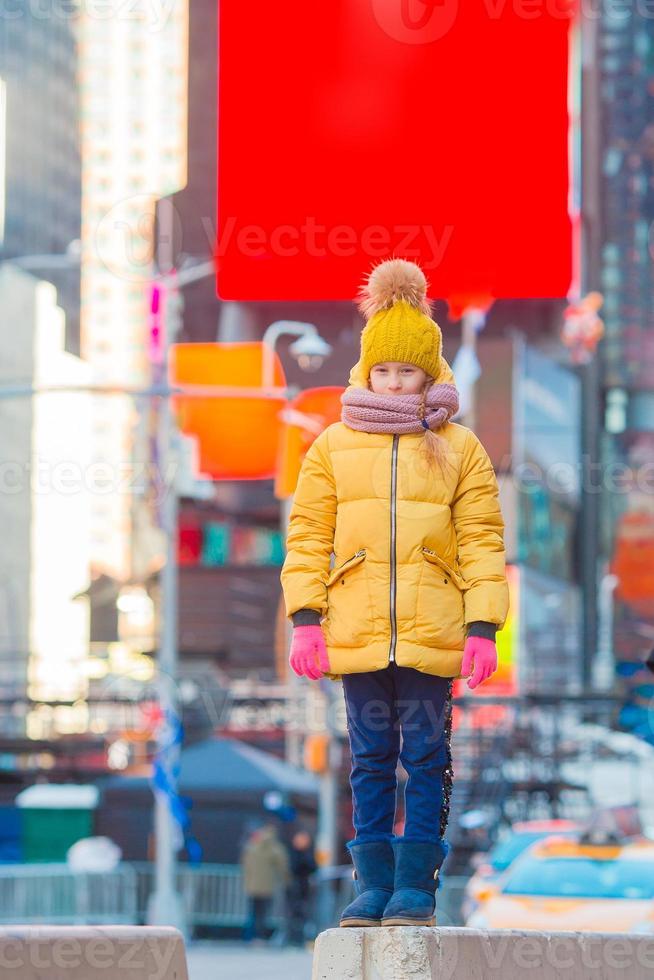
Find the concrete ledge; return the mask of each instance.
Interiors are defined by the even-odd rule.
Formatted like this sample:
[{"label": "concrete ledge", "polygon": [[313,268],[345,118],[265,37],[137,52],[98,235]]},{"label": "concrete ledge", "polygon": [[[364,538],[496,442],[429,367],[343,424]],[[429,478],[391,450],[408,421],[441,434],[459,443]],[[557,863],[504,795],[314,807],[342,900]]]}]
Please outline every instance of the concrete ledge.
[{"label": "concrete ledge", "polygon": [[645,980],[654,976],[654,936],[568,932],[547,933],[536,931],[499,930],[487,932],[469,928],[390,927],[386,928],[341,928],[327,930],[318,936],[314,951],[312,980],[501,980],[613,980]]},{"label": "concrete ledge", "polygon": [[0,927],[0,977],[10,980],[188,980],[183,936],[177,929],[165,927],[110,926],[79,926],[17,925]]}]

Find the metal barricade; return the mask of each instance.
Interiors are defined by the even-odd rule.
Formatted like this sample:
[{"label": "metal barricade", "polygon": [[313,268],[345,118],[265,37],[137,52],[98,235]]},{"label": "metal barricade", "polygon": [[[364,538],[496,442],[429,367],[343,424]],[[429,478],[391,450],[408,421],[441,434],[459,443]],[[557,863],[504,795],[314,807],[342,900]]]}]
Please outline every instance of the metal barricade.
[{"label": "metal barricade", "polygon": [[[0,865],[0,923],[101,924],[144,924],[147,920],[148,900],[153,888],[153,865],[148,862],[123,862],[114,871],[102,873],[74,872],[64,863]],[[177,886],[183,900],[189,928],[244,928],[248,917],[248,905],[243,886],[240,865],[204,864],[197,866],[181,864],[177,870]],[[307,906],[307,928],[313,933],[337,925],[341,909],[355,896],[351,867],[341,866],[320,869],[314,878],[310,901]],[[465,877],[446,877],[436,896],[443,925],[461,925],[460,909]],[[287,913],[285,892],[281,890],[274,896],[268,923],[282,939],[286,933]]]},{"label": "metal barricade", "polygon": [[65,864],[53,863],[0,865],[0,922],[4,924],[17,923],[84,924],[134,924],[137,918],[137,878],[135,870],[129,864],[123,864],[111,872],[74,872]]},{"label": "metal barricade", "polygon": [[[240,865],[216,864],[205,863],[195,866],[184,864],[177,865],[177,888],[182,897],[188,922],[191,927],[201,926],[231,928],[244,927],[248,916],[247,898],[243,889]],[[132,867],[137,875],[138,915],[141,922],[145,921],[148,899],[153,887],[153,865],[148,862],[133,862]],[[284,918],[284,892],[278,892],[274,897],[269,923],[276,927]]]}]

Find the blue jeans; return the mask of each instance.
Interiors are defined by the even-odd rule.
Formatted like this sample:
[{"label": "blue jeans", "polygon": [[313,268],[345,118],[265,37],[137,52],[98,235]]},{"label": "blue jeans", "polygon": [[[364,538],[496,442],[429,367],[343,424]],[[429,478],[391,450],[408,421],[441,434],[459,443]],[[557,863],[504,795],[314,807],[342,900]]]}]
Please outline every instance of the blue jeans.
[{"label": "blue jeans", "polygon": [[452,774],[450,744],[452,679],[434,676],[390,662],[384,670],[342,675],[352,760],[350,780],[353,799],[353,821],[356,842],[392,838],[396,801],[396,765],[399,758],[408,776],[405,793],[405,839],[440,842],[444,837],[448,816]]}]

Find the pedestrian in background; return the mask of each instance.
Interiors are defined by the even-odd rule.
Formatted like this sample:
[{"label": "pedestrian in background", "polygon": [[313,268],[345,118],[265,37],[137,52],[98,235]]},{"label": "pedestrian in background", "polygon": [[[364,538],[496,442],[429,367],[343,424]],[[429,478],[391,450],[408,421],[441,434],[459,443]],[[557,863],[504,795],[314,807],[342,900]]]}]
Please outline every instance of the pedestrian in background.
[{"label": "pedestrian in background", "polygon": [[305,926],[310,917],[311,877],[317,869],[312,839],[308,832],[299,829],[293,835],[290,846],[290,869],[291,879],[287,894],[288,910],[288,936],[290,944],[299,946],[303,945],[305,938]]},{"label": "pedestrian in background", "polygon": [[244,891],[248,900],[248,919],[244,931],[244,940],[269,938],[268,922],[273,898],[276,892],[285,888],[289,880],[289,865],[288,852],[279,839],[274,825],[269,822],[253,832],[243,850],[241,861]]},{"label": "pedestrian in background", "polygon": [[[453,774],[450,745],[453,678],[467,677],[470,689],[487,680],[497,668],[496,631],[504,626],[509,606],[502,519],[495,473],[486,451],[473,431],[450,420],[460,406],[452,372],[442,355],[441,329],[431,317],[425,275],[416,263],[393,258],[378,265],[368,277],[359,306],[367,321],[361,335],[361,351],[342,398],[342,416],[315,439],[303,462],[290,515],[286,556],[281,574],[287,615],[294,624],[290,663],[295,673],[310,678],[342,678],[351,751],[354,837],[348,844],[360,893],[341,915],[341,925],[433,925],[438,873],[449,849],[445,839]],[[407,774],[404,835],[393,836],[398,756]]]}]

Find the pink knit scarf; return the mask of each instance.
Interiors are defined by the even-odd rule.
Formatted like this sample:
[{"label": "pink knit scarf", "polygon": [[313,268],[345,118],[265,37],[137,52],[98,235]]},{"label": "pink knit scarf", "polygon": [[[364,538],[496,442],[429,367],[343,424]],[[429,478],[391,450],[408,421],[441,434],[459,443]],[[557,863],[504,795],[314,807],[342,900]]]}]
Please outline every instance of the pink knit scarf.
[{"label": "pink knit scarf", "polygon": [[342,408],[341,419],[349,428],[371,433],[391,433],[396,434],[421,432],[427,428],[432,430],[440,427],[459,410],[458,392],[456,386],[448,383],[432,384],[427,392],[424,425],[418,414],[421,399],[421,395],[382,395],[365,388],[348,387],[341,397]]}]

